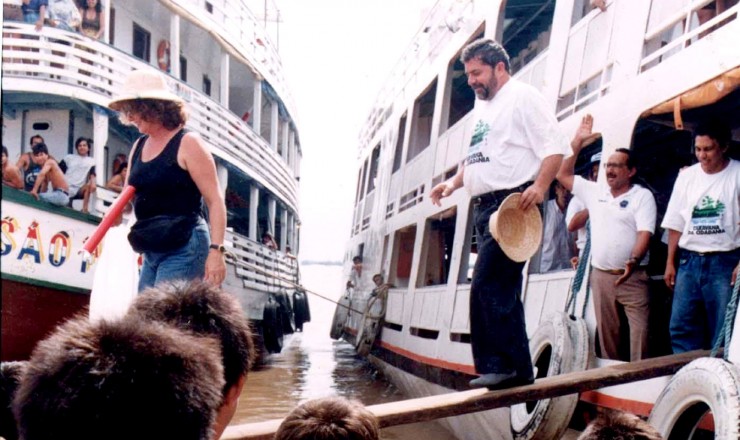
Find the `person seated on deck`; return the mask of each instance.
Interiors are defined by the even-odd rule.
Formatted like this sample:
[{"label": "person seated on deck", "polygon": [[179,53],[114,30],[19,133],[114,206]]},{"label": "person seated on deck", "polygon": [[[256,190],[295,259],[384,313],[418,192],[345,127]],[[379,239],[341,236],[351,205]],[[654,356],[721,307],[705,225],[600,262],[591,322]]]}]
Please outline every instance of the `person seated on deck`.
[{"label": "person seated on deck", "polygon": [[0,438],[7,440],[16,440],[18,436],[15,419],[12,410],[11,404],[16,391],[20,382],[21,377],[27,366],[28,361],[11,361],[7,362],[0,362]]},{"label": "person seated on deck", "polygon": [[115,168],[114,174],[108,181],[105,186],[109,190],[119,193],[121,193],[125,184],[128,171],[128,163],[125,161],[120,163],[116,169]]},{"label": "person seated on deck", "polygon": [[639,417],[635,415],[618,411],[606,410],[586,427],[576,440],[613,440],[617,439],[626,440],[662,440],[663,438],[655,428]]},{"label": "person seated on deck", "polygon": [[91,140],[87,138],[81,137],[76,140],[75,145],[76,154],[67,154],[59,164],[60,168],[64,171],[65,177],[69,185],[69,190],[70,200],[81,199],[83,200],[82,212],[87,214],[90,196],[95,192],[97,187],[96,183],[95,160],[89,155],[91,150]]},{"label": "person seated on deck", "polygon": [[204,282],[196,281],[191,282],[178,281],[161,283],[155,287],[146,290],[136,297],[127,314],[142,320],[162,323],[202,336],[215,338],[220,342],[223,367],[224,385],[222,391],[222,401],[214,430],[219,437],[234,415],[255,351],[249,324],[238,301],[235,297],[220,289]]},{"label": "person seated on deck", "polygon": [[27,440],[74,439],[143,440],[177,439],[210,440],[214,438],[214,428],[222,400],[224,382],[219,343],[215,338],[201,337],[174,327],[140,319],[101,320],[93,322],[83,315],[61,324],[47,339],[40,341],[33,352],[14,397],[13,408],[20,438]]},{"label": "person seated on deck", "polygon": [[270,249],[275,250],[279,249],[278,248],[277,244],[274,239],[271,233],[267,232],[263,232],[262,239],[262,244]]},{"label": "person seated on deck", "polygon": [[[33,146],[32,151],[32,159],[35,164],[41,167],[41,169],[37,176],[33,187],[31,193],[37,200],[41,200],[59,206],[67,206],[69,202],[69,186],[61,169],[56,161],[49,156],[48,149],[45,143],[41,143]],[[47,188],[50,182],[52,190],[44,192],[40,190]]]},{"label": "person seated on deck", "polygon": [[380,438],[379,423],[377,417],[359,402],[335,396],[306,401],[294,409],[281,423],[275,435],[274,440],[376,440]]},{"label": "person seated on deck", "polygon": [[[29,192],[33,189],[37,176],[41,169],[41,167],[35,164],[32,158],[32,150],[21,155],[17,161],[16,165],[23,174],[24,178],[24,189]],[[32,149],[34,145],[41,143],[46,143],[43,137],[37,134],[31,137],[29,142],[31,149]]]},{"label": "person seated on deck", "polygon": [[24,185],[20,170],[17,166],[9,162],[8,157],[8,150],[3,144],[2,149],[2,184],[17,189],[23,189]]}]

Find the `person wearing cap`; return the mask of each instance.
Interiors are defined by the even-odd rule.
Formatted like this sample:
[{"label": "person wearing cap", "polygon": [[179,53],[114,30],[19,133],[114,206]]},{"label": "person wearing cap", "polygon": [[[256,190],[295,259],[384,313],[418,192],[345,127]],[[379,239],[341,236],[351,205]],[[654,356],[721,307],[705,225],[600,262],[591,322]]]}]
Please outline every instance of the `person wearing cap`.
[{"label": "person wearing cap", "polygon": [[[134,144],[130,153],[127,183],[135,187],[134,206],[137,222],[133,227],[129,239],[135,249],[143,254],[143,263],[140,274],[139,291],[166,280],[201,278],[214,285],[220,285],[225,278],[224,243],[226,212],[224,197],[217,178],[215,161],[200,136],[183,128],[187,120],[185,102],[170,90],[163,76],[152,69],[132,71],[125,80],[122,93],[109,104],[110,108],[118,112],[123,122],[135,126],[143,135]],[[210,229],[201,212],[203,200],[208,210]]]},{"label": "person wearing cap", "polygon": [[731,131],[727,125],[715,122],[700,124],[695,130],[694,152],[699,162],[679,172],[661,227],[668,229],[668,250],[664,281],[674,293],[670,324],[671,343],[674,353],[712,348],[724,323],[725,312],[737,279],[740,255],[740,162],[729,157]]},{"label": "person wearing cap", "polygon": [[461,57],[470,86],[476,94],[475,123],[466,159],[452,178],[435,186],[430,193],[431,202],[439,206],[441,200],[464,186],[474,202],[474,217],[478,254],[471,286],[470,305],[471,346],[476,371],[481,376],[471,381],[471,385],[496,389],[532,383],[533,371],[520,296],[524,261],[513,261],[489,232],[489,219],[509,194],[520,192],[518,210],[536,209],[542,203],[567,150],[567,140],[562,136],[555,117],[547,102],[536,89],[511,77],[509,56],[499,43],[490,39],[478,39],[464,49]]},{"label": "person wearing cap", "polygon": [[[602,356],[611,359],[620,359],[621,333],[620,316],[622,309],[628,318],[630,341],[630,361],[636,361],[648,356],[648,321],[649,315],[648,276],[646,270],[649,241],[654,231],[656,219],[656,204],[652,193],[647,189],[631,182],[637,171],[629,149],[620,148],[610,155],[605,165],[607,187],[574,175],[575,162],[584,144],[575,139],[571,144],[574,154],[564,160],[557,177],[559,181],[584,203],[588,210],[591,224],[591,263],[590,284],[594,293],[594,306]],[[591,119],[583,117],[581,130],[586,124],[590,131]]]}]

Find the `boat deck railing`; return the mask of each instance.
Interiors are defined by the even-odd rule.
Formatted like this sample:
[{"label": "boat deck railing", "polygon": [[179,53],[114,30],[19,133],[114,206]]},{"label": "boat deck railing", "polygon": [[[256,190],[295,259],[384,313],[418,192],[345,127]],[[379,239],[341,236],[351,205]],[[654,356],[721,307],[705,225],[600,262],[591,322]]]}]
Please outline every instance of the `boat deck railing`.
[{"label": "boat deck railing", "polygon": [[[114,47],[75,33],[45,26],[40,34],[33,26],[22,23],[3,22],[3,91],[23,91],[31,93],[51,93],[84,100],[104,107],[119,90],[126,75],[133,69],[155,69],[152,66]],[[208,96],[171,76],[166,76],[172,88],[189,103],[189,115],[188,128],[198,132],[212,147],[213,154],[233,164],[271,192],[292,210],[297,210],[297,182],[292,171],[280,155],[247,124],[229,110]]]}]

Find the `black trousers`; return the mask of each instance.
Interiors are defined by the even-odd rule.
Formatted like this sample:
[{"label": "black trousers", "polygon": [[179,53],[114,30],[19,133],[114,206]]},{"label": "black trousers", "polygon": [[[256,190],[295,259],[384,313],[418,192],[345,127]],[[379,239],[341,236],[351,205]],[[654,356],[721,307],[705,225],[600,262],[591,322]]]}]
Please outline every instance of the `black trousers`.
[{"label": "black trousers", "polygon": [[474,208],[474,218],[477,237],[478,255],[473,274],[470,298],[470,318],[472,351],[476,370],[479,374],[516,372],[517,377],[531,379],[533,375],[533,370],[525,324],[523,306],[520,299],[523,263],[514,262],[505,255],[498,243],[491,236],[488,225],[490,215],[498,209],[499,203],[504,200],[496,198],[490,200],[479,201]]}]

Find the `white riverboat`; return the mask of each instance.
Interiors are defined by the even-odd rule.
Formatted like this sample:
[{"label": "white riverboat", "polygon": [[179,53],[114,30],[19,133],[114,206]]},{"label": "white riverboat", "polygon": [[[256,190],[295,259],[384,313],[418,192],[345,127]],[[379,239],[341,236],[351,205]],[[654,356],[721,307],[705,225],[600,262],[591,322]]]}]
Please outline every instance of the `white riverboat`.
[{"label": "white riverboat", "polygon": [[[469,301],[471,273],[477,254],[471,217],[472,205],[466,191],[457,191],[438,208],[428,200],[431,187],[455,174],[471,138],[475,98],[467,83],[459,53],[468,42],[484,36],[500,40],[509,53],[514,77],[539,89],[556,115],[565,136],[572,136],[585,113],[592,114],[601,137],[587,147],[577,166],[587,166],[590,155],[602,150],[606,157],[618,147],[631,148],[641,165],[638,171],[655,196],[661,221],[679,169],[693,159],[692,129],[702,118],[722,119],[733,127],[735,152],[740,138],[740,22],[738,1],[688,0],[606,0],[602,8],[591,7],[588,0],[441,0],[436,3],[381,90],[359,137],[356,193],[351,231],[344,257],[348,280],[353,257],[360,254],[364,260],[360,285],[345,296],[352,309],[340,332],[355,344],[376,272],[382,274],[390,285],[384,322],[368,357],[392,380],[414,397],[465,389],[475,374],[470,346]],[[521,438],[559,438],[567,427],[581,428],[598,407],[611,407],[645,416],[669,438],[738,438],[740,410],[739,349],[730,350],[729,361],[702,358],[672,377],[662,377],[561,398],[444,419],[444,423],[462,439]],[[537,254],[525,267],[522,298],[537,377],[621,363],[602,358],[595,341],[595,317],[585,281],[568,307],[575,271],[570,267],[542,272]],[[670,354],[668,324],[672,296],[663,282],[666,248],[660,228],[652,238],[650,249],[651,355]]]},{"label": "white riverboat", "polygon": [[[73,140],[80,137],[92,138],[98,190],[87,213],[80,212],[79,200],[69,207],[58,207],[37,201],[26,192],[2,186],[2,360],[25,359],[37,341],[61,321],[88,306],[96,259],[105,251],[105,241],[94,251],[92,261],[83,261],[79,251],[117,195],[104,188],[117,156],[127,157],[138,131],[122,124],[106,104],[117,94],[127,73],[135,69],[160,70],[173,90],[187,102],[190,116],[187,127],[203,137],[216,160],[219,179],[224,190],[228,214],[226,247],[234,256],[228,260],[225,288],[237,296],[259,333],[265,336],[266,351],[279,351],[284,330],[289,331],[294,283],[300,282],[296,258],[287,251],[299,252],[298,188],[302,152],[297,127],[296,112],[277,51],[268,34],[264,18],[255,16],[246,0],[104,0],[103,4],[103,36],[98,40],[50,26],[35,31],[33,24],[3,21],[2,83],[3,141],[12,163],[30,150],[30,137],[41,134],[52,156],[60,160],[74,150]],[[265,247],[259,238],[264,231],[272,233],[279,249]],[[274,322],[282,316],[287,322]]]}]

